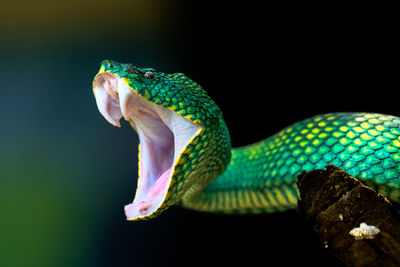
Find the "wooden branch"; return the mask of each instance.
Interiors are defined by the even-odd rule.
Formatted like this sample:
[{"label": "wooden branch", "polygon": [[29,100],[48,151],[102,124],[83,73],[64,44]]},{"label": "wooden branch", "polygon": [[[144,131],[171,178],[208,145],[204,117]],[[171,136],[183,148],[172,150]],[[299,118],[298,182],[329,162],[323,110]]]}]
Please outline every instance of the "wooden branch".
[{"label": "wooden branch", "polygon": [[314,231],[320,238],[324,247],[348,266],[400,266],[400,221],[398,215],[393,206],[385,197],[371,188],[364,185],[344,171],[332,165],[328,165],[325,170],[317,170],[301,173],[298,177],[298,185],[300,196],[298,210],[311,225]]}]

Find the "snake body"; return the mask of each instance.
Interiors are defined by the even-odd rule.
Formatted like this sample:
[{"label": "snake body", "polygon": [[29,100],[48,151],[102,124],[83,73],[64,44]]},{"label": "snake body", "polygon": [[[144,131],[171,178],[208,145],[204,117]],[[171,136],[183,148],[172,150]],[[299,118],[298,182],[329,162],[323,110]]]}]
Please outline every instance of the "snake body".
[{"label": "snake body", "polygon": [[400,119],[397,117],[379,114],[365,113],[332,113],[317,116],[299,122],[258,143],[232,150],[232,159],[226,171],[219,177],[211,182],[200,194],[196,202],[190,203],[189,207],[206,211],[219,211],[252,213],[269,212],[294,208],[297,203],[297,193],[296,184],[297,176],[302,170],[309,171],[323,168],[328,164],[333,164],[371,186],[390,199],[397,202],[400,200],[400,167]]},{"label": "snake body", "polygon": [[[296,186],[297,175],[304,171],[324,168],[329,163],[343,169],[356,178],[371,186],[394,202],[400,202],[400,117],[373,113],[333,113],[318,115],[291,125],[265,140],[246,146],[232,149],[228,130],[219,108],[200,85],[181,73],[167,74],[151,69],[142,69],[129,64],[122,64],[108,60],[104,60],[93,84],[94,89],[103,88],[112,77],[119,79],[119,86],[123,81],[140,100],[155,106],[172,112],[177,114],[200,129],[194,134],[181,151],[175,151],[175,156],[165,188],[162,201],[146,206],[147,199],[138,195],[149,195],[140,185],[140,176],[144,174],[139,169],[139,182],[135,200],[128,209],[135,209],[134,213],[126,209],[128,220],[150,219],[174,204],[180,204],[187,208],[210,212],[237,213],[256,213],[280,211],[294,208],[297,204],[298,194]],[[124,116],[140,134],[138,123]],[[154,182],[152,188],[158,187],[159,182]],[[105,117],[110,116],[98,107]]]}]

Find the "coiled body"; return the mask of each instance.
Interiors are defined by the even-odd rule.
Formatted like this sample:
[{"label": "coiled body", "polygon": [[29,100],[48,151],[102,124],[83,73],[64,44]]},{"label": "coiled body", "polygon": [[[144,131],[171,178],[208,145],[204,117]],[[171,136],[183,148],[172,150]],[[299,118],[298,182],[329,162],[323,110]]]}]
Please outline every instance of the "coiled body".
[{"label": "coiled body", "polygon": [[386,115],[369,113],[332,113],[316,116],[297,123],[260,142],[247,146],[233,149],[231,161],[226,171],[214,180],[189,202],[183,204],[187,207],[201,211],[235,213],[251,213],[270,212],[294,208],[297,203],[297,195],[296,180],[299,173],[304,170],[308,171],[323,168],[328,164],[333,164],[345,170],[354,177],[373,187],[392,201],[400,202],[400,118]]}]

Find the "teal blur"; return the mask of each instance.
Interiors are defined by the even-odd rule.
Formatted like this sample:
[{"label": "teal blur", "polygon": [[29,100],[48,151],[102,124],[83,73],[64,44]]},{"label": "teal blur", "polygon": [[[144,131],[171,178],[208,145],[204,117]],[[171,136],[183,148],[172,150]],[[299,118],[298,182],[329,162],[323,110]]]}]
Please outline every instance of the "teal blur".
[{"label": "teal blur", "polygon": [[[164,243],[169,234],[149,238],[150,225],[133,228],[134,224],[126,222],[123,207],[133,199],[136,186],[137,172],[137,136],[126,122],[121,129],[113,127],[106,122],[98,112],[91,88],[92,80],[104,58],[110,58],[124,62],[132,62],[139,66],[158,67],[170,72],[183,68],[175,58],[179,44],[167,37],[177,24],[171,20],[174,13],[168,6],[158,1],[114,1],[113,6],[107,1],[68,1],[64,3],[22,1],[22,3],[7,2],[2,5],[1,15],[0,74],[1,81],[0,94],[1,147],[0,160],[0,197],[1,209],[0,232],[0,266],[112,266],[105,255],[122,244],[113,244],[113,233],[128,227],[125,232],[141,244],[148,242]],[[136,257],[136,263],[141,267],[148,254],[139,251],[140,257]],[[146,262],[157,265],[161,262],[160,258]]]}]

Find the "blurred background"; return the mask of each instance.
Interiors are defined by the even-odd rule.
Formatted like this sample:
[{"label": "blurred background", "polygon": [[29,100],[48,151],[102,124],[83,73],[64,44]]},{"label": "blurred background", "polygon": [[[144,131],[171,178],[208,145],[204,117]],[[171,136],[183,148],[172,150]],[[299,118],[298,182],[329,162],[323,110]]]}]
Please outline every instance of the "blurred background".
[{"label": "blurred background", "polygon": [[156,1],[100,0],[38,1],[21,0],[17,1],[1,1],[0,22],[0,266],[228,266],[266,264],[278,261],[280,265],[299,264],[333,266],[339,264],[324,249],[295,211],[257,216],[224,216],[193,212],[175,206],[152,221],[126,222],[122,206],[131,202],[135,193],[137,174],[137,136],[126,122],[121,129],[110,126],[98,113],[90,84],[104,58],[145,67],[152,67],[165,72],[183,72],[203,86],[220,106],[230,129],[234,146],[244,145],[260,140],[297,121],[319,113],[339,111],[367,111],[400,115],[397,98],[394,90],[398,90],[398,80],[393,65],[398,65],[398,46],[392,15],[376,10],[372,13],[362,7],[344,7],[340,12],[331,7],[299,6],[275,6],[255,1],[231,1],[227,4],[210,1]]}]

